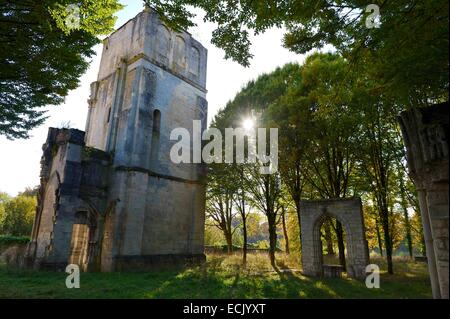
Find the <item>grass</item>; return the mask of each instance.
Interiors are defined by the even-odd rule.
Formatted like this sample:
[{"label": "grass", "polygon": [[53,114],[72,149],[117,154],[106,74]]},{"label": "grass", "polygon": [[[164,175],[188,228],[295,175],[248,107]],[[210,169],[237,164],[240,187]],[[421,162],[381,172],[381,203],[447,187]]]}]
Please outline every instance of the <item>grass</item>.
[{"label": "grass", "polygon": [[399,258],[395,259],[395,275],[387,275],[385,264],[381,259],[372,259],[373,263],[379,264],[382,270],[380,289],[367,289],[364,282],[347,278],[337,279],[308,278],[301,275],[297,268],[299,264],[298,258],[285,256],[281,254],[277,256],[277,265],[280,271],[276,272],[271,267],[266,254],[253,253],[248,256],[248,265],[244,270],[241,266],[241,256],[237,254],[229,256],[225,255],[208,255],[206,265],[188,269],[140,273],[81,273],[81,289],[66,289],[65,284],[66,273],[39,272],[7,269],[5,265],[0,265],[0,298],[100,298],[104,299],[115,298],[136,298],[140,299],[151,298],[199,299],[206,298],[221,298],[225,299],[244,298],[394,298],[432,298],[426,265]]}]

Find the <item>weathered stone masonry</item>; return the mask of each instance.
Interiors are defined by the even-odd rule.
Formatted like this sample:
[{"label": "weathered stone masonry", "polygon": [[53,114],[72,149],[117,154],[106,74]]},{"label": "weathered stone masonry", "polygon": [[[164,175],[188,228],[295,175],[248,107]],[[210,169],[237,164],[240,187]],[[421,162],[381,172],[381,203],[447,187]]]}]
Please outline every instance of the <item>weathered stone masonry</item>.
[{"label": "weathered stone masonry", "polygon": [[320,229],[326,218],[333,217],[343,225],[346,235],[347,251],[346,266],[349,277],[362,279],[366,277],[366,267],[369,263],[369,257],[368,246],[365,235],[365,229],[362,211],[362,204],[360,199],[326,199],[322,200],[314,200],[310,201],[306,200],[301,202],[301,212],[302,256],[302,262],[303,274],[309,276],[320,277],[324,275],[320,234]]},{"label": "weathered stone masonry", "polygon": [[418,192],[420,208],[426,246],[428,265],[434,298],[449,298],[449,172],[448,168],[449,162],[448,144],[449,136],[449,102],[427,108],[410,110],[402,113],[399,119],[401,126],[406,147],[409,170]]},{"label": "weathered stone masonry", "polygon": [[29,261],[37,267],[64,268],[70,261],[79,264],[86,270],[93,269],[108,271],[144,269],[204,260],[205,166],[197,164],[172,164],[169,151],[176,141],[169,141],[170,133],[174,128],[183,127],[192,132],[192,120],[201,120],[205,130],[207,115],[206,86],[206,49],[187,32],[175,33],[164,26],[154,11],[147,9],[131,20],[105,40],[98,78],[91,86],[86,133],[76,130],[50,129],[42,160],[40,197],[32,237],[28,252]]}]

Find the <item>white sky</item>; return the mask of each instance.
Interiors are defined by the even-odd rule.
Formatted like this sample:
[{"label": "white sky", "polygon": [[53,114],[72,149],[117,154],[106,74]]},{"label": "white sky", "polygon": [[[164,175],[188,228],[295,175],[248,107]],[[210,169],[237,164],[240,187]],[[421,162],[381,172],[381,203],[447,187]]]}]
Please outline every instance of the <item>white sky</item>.
[{"label": "white sky", "polygon": [[[84,130],[88,107],[87,101],[90,93],[90,83],[96,81],[101,55],[101,44],[96,49],[97,54],[94,58],[86,74],[82,76],[79,88],[69,93],[64,104],[60,106],[49,107],[48,120],[40,127],[32,131],[30,139],[10,141],[0,135],[0,191],[14,196],[27,187],[33,187],[39,184],[40,160],[42,153],[42,145],[45,141],[49,127],[59,127],[63,123],[70,122],[72,128]],[[197,40],[201,42],[208,50],[208,67],[207,82],[209,109],[209,120],[235,96],[246,83],[261,74],[273,71],[278,67],[290,62],[303,62],[305,56],[295,55],[282,47],[283,30],[270,30],[264,34],[252,39],[252,51],[254,57],[249,68],[245,68],[232,61],[224,60],[224,52],[211,45],[210,40],[214,25],[204,23],[199,16],[196,28],[189,30]],[[126,7],[118,13],[117,28],[142,11],[142,1],[120,0]]]}]

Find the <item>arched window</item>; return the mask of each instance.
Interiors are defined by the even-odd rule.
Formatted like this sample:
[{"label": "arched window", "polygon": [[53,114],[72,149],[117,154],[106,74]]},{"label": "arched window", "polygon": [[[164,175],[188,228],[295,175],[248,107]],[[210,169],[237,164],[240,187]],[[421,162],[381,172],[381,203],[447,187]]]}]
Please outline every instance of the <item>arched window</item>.
[{"label": "arched window", "polygon": [[160,135],[161,123],[161,113],[158,109],[153,112],[153,127],[152,132],[153,130],[150,156],[151,158],[151,162],[153,162],[157,161],[159,154]]},{"label": "arched window", "polygon": [[183,38],[179,36],[176,37],[175,47],[175,51],[174,58],[177,64],[183,68],[187,67],[186,66],[186,46],[185,42]]},{"label": "arched window", "polygon": [[190,72],[193,74],[198,76],[200,71],[200,53],[198,49],[194,47],[191,47],[190,54]]},{"label": "arched window", "polygon": [[160,132],[161,113],[159,110],[155,110],[153,114],[153,133],[155,133],[159,134]]},{"label": "arched window", "polygon": [[168,29],[164,26],[162,24],[159,28],[158,33],[158,53],[166,58],[169,53],[170,47],[170,33]]}]

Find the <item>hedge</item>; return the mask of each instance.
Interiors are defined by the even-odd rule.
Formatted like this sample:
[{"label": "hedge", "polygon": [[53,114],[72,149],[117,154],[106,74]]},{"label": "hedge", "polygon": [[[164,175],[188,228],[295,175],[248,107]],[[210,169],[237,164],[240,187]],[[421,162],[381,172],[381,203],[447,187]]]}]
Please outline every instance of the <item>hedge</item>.
[{"label": "hedge", "polygon": [[26,244],[30,241],[30,237],[24,236],[21,237],[9,236],[0,235],[0,245],[4,245],[21,244]]}]

